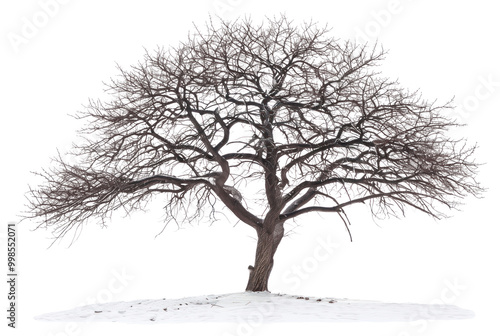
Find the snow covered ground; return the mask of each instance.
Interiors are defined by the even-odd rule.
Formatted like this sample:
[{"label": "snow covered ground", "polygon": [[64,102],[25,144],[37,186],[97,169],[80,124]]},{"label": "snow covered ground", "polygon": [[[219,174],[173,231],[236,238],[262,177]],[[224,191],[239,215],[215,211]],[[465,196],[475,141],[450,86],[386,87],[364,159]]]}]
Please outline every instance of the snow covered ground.
[{"label": "snow covered ground", "polygon": [[35,318],[44,321],[67,322],[114,322],[155,324],[153,323],[200,322],[239,322],[251,321],[255,323],[276,322],[386,322],[426,320],[453,320],[473,318],[474,312],[450,305],[434,305],[403,303],[388,303],[369,301],[329,298],[321,298],[281,294],[244,292],[229,294],[200,296],[176,299],[145,300],[125,302],[116,302],[83,306],[71,310],[45,314]]}]

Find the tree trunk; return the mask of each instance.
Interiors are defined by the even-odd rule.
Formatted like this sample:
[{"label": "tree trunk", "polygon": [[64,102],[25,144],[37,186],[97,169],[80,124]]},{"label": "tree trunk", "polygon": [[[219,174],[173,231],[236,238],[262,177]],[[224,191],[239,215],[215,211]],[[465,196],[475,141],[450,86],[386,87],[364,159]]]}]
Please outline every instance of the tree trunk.
[{"label": "tree trunk", "polygon": [[282,223],[276,225],[274,232],[270,233],[266,232],[266,230],[259,230],[257,236],[258,236],[256,254],[254,266],[249,266],[250,273],[246,291],[251,291],[255,292],[262,291],[268,291],[268,282],[273,266],[274,261],[273,258],[279,244],[283,235],[283,228]]}]

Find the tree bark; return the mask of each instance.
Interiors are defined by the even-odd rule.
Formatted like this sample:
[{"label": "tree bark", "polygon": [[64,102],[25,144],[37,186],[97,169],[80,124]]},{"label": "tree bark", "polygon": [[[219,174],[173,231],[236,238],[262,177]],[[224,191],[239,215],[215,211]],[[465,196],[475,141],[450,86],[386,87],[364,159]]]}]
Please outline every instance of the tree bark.
[{"label": "tree bark", "polygon": [[283,227],[283,223],[278,223],[272,232],[268,232],[268,230],[262,229],[257,231],[257,244],[255,262],[254,266],[249,266],[250,274],[246,289],[246,291],[260,292],[261,291],[268,291],[268,283],[274,262],[274,255],[281,240],[284,232]]}]

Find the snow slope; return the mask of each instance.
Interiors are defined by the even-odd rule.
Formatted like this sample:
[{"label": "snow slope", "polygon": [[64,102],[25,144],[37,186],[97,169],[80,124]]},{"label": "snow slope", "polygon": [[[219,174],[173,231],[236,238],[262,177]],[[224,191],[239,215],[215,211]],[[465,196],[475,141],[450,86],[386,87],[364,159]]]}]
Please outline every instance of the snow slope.
[{"label": "snow slope", "polygon": [[407,321],[422,320],[446,320],[465,319],[474,317],[474,312],[450,305],[433,305],[402,303],[387,303],[372,301],[327,298],[305,297],[283,294],[243,292],[239,293],[216,295],[210,295],[177,299],[144,300],[127,302],[116,302],[83,306],[71,310],[45,314],[35,318],[42,321],[73,322],[91,322],[95,321],[110,322],[139,323],[214,322],[235,322],[239,323],[247,321],[261,322],[360,322],[364,321],[375,322]]}]

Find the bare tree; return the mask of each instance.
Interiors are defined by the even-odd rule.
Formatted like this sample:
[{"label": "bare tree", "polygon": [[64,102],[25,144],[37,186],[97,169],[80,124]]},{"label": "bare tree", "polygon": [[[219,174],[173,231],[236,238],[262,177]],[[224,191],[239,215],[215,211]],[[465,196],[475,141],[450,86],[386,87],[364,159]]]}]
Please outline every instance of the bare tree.
[{"label": "bare tree", "polygon": [[240,221],[255,229],[257,236],[255,265],[251,267],[247,291],[266,291],[275,253],[284,234],[284,223],[312,212],[333,212],[348,224],[343,208],[356,203],[365,203],[374,215],[397,215],[409,206],[435,217],[443,216],[442,208],[455,208],[459,200],[468,194],[478,195],[482,190],[474,178],[477,167],[472,158],[475,147],[466,145],[464,140],[452,140],[445,133],[457,124],[442,113],[452,105],[424,101],[418,93],[405,90],[395,81],[383,77],[375,70],[386,52],[330,38],[328,30],[313,24],[295,25],[282,16],[257,26],[250,21],[209,23],[203,30],[198,29],[179,47],[146,54],[144,61],[128,70],[120,69],[120,77],[108,84],[109,101],[91,101],[86,109],[76,116],[89,121],[82,134],[91,136],[65,157],[56,158],[54,167],[41,173],[47,182],[31,191],[28,217],[40,219],[40,227],[51,227],[57,239],[75,230],[94,216],[106,220],[112,211],[123,208],[129,211],[143,208],[154,195],[163,194],[167,197],[166,209],[171,219],[192,221],[201,217],[214,218],[218,204],[222,204]]}]

